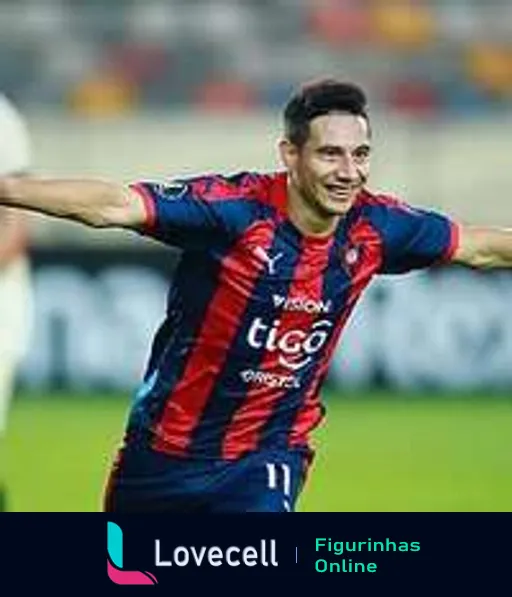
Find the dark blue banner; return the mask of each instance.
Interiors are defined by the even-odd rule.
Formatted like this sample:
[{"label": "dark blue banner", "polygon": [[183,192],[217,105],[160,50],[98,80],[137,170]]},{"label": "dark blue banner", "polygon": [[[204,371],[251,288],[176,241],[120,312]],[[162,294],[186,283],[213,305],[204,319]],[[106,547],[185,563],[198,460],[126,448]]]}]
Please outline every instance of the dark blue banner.
[{"label": "dark blue banner", "polygon": [[101,514],[3,514],[0,518],[2,588],[5,595],[51,590],[51,595],[78,595],[90,591],[120,595],[136,590],[148,595],[162,590],[168,595],[242,595],[258,589],[270,594],[332,590],[341,595],[413,595],[428,589],[439,595],[499,594],[509,585],[511,513],[340,513],[334,514],[195,516],[108,516]]}]

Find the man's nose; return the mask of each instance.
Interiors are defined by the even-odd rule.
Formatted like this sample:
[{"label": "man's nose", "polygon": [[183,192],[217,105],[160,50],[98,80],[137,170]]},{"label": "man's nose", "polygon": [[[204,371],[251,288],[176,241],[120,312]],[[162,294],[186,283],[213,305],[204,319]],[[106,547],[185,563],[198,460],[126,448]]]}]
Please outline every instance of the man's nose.
[{"label": "man's nose", "polygon": [[336,174],[340,180],[348,180],[353,181],[358,177],[358,173],[356,165],[352,156],[348,155],[344,155],[340,157],[337,167]]}]

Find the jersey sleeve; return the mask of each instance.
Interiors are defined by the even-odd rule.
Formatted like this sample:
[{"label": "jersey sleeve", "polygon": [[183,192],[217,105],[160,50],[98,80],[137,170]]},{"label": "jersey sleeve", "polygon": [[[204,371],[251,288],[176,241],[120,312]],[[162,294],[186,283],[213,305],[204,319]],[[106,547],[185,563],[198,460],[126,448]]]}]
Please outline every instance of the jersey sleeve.
[{"label": "jersey sleeve", "polygon": [[159,183],[142,181],[131,184],[130,188],[140,195],[145,206],[146,222],[139,231],[160,241],[179,248],[190,249],[215,246],[231,242],[247,217],[242,194],[233,192],[228,196],[224,188],[218,184],[218,177],[214,179],[217,183],[216,187],[211,184],[212,176],[190,180],[173,180],[169,182]]},{"label": "jersey sleeve", "polygon": [[383,254],[381,273],[390,274],[404,273],[412,270],[424,268],[450,261],[458,246],[459,238],[459,228],[455,222],[443,214],[433,211],[411,207],[407,204],[397,201],[387,206],[382,229]]}]

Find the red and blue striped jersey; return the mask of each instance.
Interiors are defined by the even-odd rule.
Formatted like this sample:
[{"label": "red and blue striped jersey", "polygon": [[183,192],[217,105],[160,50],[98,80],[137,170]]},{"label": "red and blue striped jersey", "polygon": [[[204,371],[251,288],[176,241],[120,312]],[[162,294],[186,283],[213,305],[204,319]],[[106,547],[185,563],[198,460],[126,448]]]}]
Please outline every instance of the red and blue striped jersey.
[{"label": "red and blue striped jersey", "polygon": [[287,174],[241,173],[230,177],[211,175],[167,184],[139,183],[132,185],[144,199],[148,217],[144,233],[183,250],[169,292],[166,317],[155,337],[144,381],[134,402],[129,422],[129,429],[144,429],[154,449],[175,455],[235,459],[248,452],[261,449],[307,447],[309,433],[324,417],[319,391],[338,340],[355,303],[376,273],[399,273],[436,264],[450,258],[457,245],[457,226],[442,214],[413,208],[393,198],[364,191],[330,237],[322,238],[304,236],[287,217]]}]

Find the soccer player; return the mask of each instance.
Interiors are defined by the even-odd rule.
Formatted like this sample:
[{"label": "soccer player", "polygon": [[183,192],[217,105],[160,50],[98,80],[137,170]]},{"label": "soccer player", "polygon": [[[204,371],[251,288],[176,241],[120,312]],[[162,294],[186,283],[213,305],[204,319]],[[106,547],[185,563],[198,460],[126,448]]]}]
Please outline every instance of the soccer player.
[{"label": "soccer player", "polygon": [[[4,462],[2,445],[6,428],[8,407],[12,396],[17,368],[27,346],[30,317],[30,285],[28,260],[26,251],[27,245],[26,226],[21,212],[0,207],[0,463]],[[30,159],[30,145],[27,127],[20,113],[5,96],[0,95],[0,175],[18,176],[28,170]],[[0,470],[0,512],[7,508],[7,491],[3,478],[3,470]]]},{"label": "soccer player", "polygon": [[169,293],[166,316],[155,337],[144,378],[137,392],[128,420],[123,444],[113,466],[105,496],[105,510],[112,512],[206,512],[293,511],[313,454],[307,438],[324,416],[319,392],[337,342],[355,303],[376,274],[396,274],[452,261],[474,266],[499,267],[512,266],[512,231],[461,226],[439,213],[418,209],[386,195],[370,191],[367,185],[370,167],[371,129],[364,92],[355,85],[326,79],[303,87],[291,98],[284,111],[284,134],[279,148],[285,170],[274,173],[240,173],[232,176],[210,175],[161,183],[142,182],[125,186],[98,181],[0,179],[0,203],[66,218],[96,227],[128,228],[184,250]]}]

